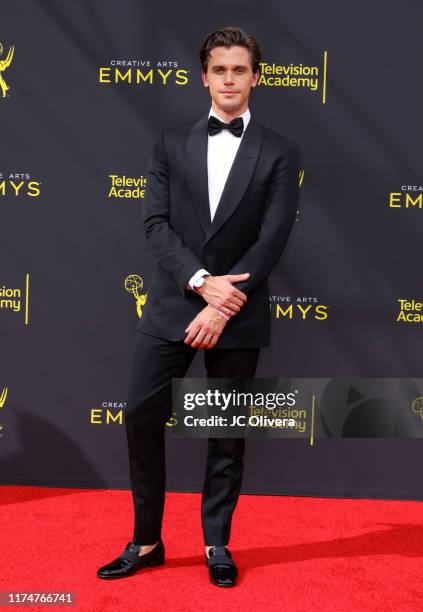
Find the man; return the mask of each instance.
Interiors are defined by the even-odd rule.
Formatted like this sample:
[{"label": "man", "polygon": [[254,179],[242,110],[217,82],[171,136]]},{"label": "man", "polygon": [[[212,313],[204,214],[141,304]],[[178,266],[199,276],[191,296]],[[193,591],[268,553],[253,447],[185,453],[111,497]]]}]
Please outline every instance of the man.
[{"label": "man", "polygon": [[[117,578],[130,575],[141,568],[163,564],[165,560],[161,529],[165,495],[165,467],[164,426],[171,416],[172,377],[184,377],[198,349],[205,349],[204,358],[208,377],[254,377],[261,347],[270,345],[270,315],[267,277],[279,259],[290,233],[297,211],[299,187],[299,150],[296,144],[258,123],[248,108],[249,95],[259,79],[260,49],[255,39],[238,28],[227,27],[207,35],[200,52],[203,85],[209,88],[212,103],[209,113],[190,123],[163,130],[155,142],[149,168],[143,220],[146,240],[157,262],[138,332],[125,416],[135,520],[133,539],[115,560],[97,571],[100,578]],[[211,582],[218,586],[233,586],[237,580],[237,567],[228,548],[232,517],[240,493],[245,438],[209,438],[207,461],[201,512],[206,561]]]}]

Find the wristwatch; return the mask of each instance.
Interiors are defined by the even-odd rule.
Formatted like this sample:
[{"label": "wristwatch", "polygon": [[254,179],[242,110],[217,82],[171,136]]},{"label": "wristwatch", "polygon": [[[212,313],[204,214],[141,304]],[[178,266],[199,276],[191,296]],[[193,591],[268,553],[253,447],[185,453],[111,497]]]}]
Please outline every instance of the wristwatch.
[{"label": "wristwatch", "polygon": [[205,274],[193,283],[194,290],[197,290],[199,287],[203,286],[205,279],[208,276],[210,276],[210,274]]}]

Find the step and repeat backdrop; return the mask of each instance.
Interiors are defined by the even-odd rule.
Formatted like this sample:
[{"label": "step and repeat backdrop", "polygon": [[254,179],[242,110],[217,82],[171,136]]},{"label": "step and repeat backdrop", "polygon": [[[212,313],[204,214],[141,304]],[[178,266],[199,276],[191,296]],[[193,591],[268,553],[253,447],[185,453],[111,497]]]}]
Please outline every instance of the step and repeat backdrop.
[{"label": "step and repeat backdrop", "polygon": [[[289,394],[303,388],[307,406],[297,402],[295,411],[257,407],[255,416],[263,418],[262,433],[247,440],[243,493],[423,499],[423,486],[419,469],[423,448],[423,380],[422,357],[423,283],[421,268],[423,224],[421,31],[423,8],[417,0],[402,5],[392,0],[377,1],[362,5],[309,0],[286,3],[274,0],[196,3],[136,0],[29,0],[20,3],[2,0],[0,7],[0,483],[74,487],[130,488],[123,415],[138,322],[142,314],[154,265],[140,226],[152,144],[162,129],[198,119],[211,108],[208,90],[203,87],[198,52],[207,33],[227,25],[238,25],[255,36],[263,49],[259,84],[251,94],[249,108],[258,121],[299,144],[302,154],[300,204],[295,224],[283,256],[270,276],[272,345],[261,350],[257,378],[273,380]],[[174,435],[171,421],[166,428],[168,491],[201,491],[208,440]],[[276,415],[296,421],[290,435],[277,435],[272,418]],[[206,377],[201,350],[186,376],[194,378]]]}]

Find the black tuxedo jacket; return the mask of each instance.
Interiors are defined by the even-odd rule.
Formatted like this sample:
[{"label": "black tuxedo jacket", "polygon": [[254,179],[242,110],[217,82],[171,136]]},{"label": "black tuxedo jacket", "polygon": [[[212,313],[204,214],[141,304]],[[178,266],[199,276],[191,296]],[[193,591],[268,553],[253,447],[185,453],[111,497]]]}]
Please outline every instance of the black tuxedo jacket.
[{"label": "black tuxedo jacket", "polygon": [[213,275],[235,274],[249,272],[249,279],[234,285],[247,295],[247,301],[238,313],[229,319],[214,348],[243,348],[268,346],[270,342],[270,307],[267,277],[279,260],[295,220],[299,196],[299,175],[300,153],[297,144],[262,125],[251,116],[238,149],[212,222],[209,209],[207,163],[208,113],[196,121],[161,131],[155,143],[147,174],[147,182],[143,208],[143,226],[147,243],[157,263],[147,294],[147,299],[137,329],[151,335],[175,341],[186,338],[185,329],[191,321],[207,304],[201,296],[186,288],[189,279],[199,268],[205,268]]}]

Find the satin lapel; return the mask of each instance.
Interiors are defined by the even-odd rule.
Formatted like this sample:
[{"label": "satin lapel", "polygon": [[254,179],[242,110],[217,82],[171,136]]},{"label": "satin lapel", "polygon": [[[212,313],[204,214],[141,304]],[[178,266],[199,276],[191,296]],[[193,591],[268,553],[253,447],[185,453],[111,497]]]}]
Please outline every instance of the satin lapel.
[{"label": "satin lapel", "polygon": [[206,234],[211,224],[208,188],[207,155],[207,144],[208,134],[207,130],[208,118],[208,112],[193,125],[187,139],[185,157],[185,169],[189,191],[193,207],[199,219],[201,226]]},{"label": "satin lapel", "polygon": [[193,206],[198,216],[200,222],[206,234],[205,245],[222,226],[240,203],[251,177],[261,149],[262,141],[262,131],[259,124],[251,117],[241,141],[232,165],[216,211],[211,223],[208,189],[207,152],[208,132],[207,134],[208,113],[193,125],[187,140],[186,148],[185,167],[188,185]]}]

